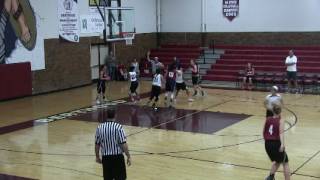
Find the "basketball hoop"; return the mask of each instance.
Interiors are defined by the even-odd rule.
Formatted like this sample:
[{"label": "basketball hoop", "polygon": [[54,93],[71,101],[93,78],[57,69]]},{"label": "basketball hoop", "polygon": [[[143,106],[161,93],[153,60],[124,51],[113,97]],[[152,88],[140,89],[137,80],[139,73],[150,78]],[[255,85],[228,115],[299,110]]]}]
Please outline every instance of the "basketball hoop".
[{"label": "basketball hoop", "polygon": [[123,38],[126,42],[126,45],[132,45],[133,44],[133,40],[135,36],[135,35],[136,34],[127,32],[123,32],[121,33]]}]

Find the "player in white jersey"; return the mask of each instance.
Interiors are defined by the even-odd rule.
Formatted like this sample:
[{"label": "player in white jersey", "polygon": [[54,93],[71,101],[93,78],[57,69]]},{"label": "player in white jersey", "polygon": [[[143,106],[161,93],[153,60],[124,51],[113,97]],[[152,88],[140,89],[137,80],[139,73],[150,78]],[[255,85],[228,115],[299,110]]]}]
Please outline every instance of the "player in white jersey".
[{"label": "player in white jersey", "polygon": [[186,93],[188,97],[188,100],[189,102],[194,101],[190,96],[189,90],[187,88],[183,78],[183,71],[181,67],[182,66],[178,66],[176,70],[176,97],[177,97],[180,90],[184,90]]},{"label": "player in white jersey", "polygon": [[132,66],[131,65],[129,73],[130,83],[131,81],[130,88],[130,92],[129,92],[131,99],[132,102],[136,102],[136,100],[139,100],[139,96],[137,92],[136,91],[139,85],[137,78],[137,73],[135,72],[135,68],[136,67]]},{"label": "player in white jersey", "polygon": [[161,89],[163,81],[163,76],[161,74],[161,70],[162,69],[158,68],[155,73],[153,78],[152,85],[151,95],[147,104],[151,104],[149,103],[153,101],[154,98],[154,102],[153,102],[152,107],[155,109],[153,110],[157,110],[156,103],[158,102],[160,93],[161,93]]},{"label": "player in white jersey", "polygon": [[279,90],[277,86],[272,86],[271,90],[271,94],[267,95],[264,102],[264,106],[266,109],[266,117],[272,117],[273,115],[273,111],[272,111],[275,105],[280,106],[278,107],[282,107],[283,105],[283,100],[280,94],[276,92],[280,91]]}]

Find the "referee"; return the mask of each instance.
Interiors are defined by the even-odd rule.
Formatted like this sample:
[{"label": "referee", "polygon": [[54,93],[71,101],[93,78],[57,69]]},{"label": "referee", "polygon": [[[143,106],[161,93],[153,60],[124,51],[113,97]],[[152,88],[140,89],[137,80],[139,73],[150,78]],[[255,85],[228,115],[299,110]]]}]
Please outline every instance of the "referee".
[{"label": "referee", "polygon": [[273,111],[274,105],[277,105],[281,107],[283,106],[283,101],[282,96],[278,93],[279,89],[277,86],[272,86],[271,90],[271,94],[267,95],[264,102],[264,106],[266,109],[266,117],[272,117],[273,115]]},{"label": "referee", "polygon": [[[126,169],[125,160],[123,155],[123,151],[127,157],[127,165],[130,166],[131,164],[131,160],[129,152],[127,143],[126,142],[126,137],[123,128],[120,124],[115,122],[115,107],[111,107],[107,109],[107,120],[99,125],[98,126],[96,131],[95,140],[95,146],[96,162],[101,164],[102,162],[104,180],[126,180]],[[102,160],[100,157],[100,150],[102,155]]]}]

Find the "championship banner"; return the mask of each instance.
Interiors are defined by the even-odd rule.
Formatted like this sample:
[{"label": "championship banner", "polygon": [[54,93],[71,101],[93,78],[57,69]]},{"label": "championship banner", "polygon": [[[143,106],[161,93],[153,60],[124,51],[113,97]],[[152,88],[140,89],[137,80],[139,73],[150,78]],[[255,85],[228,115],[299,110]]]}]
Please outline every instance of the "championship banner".
[{"label": "championship banner", "polygon": [[101,14],[90,14],[86,15],[81,15],[80,17],[80,21],[81,25],[80,27],[81,33],[86,34],[98,33],[102,33],[104,29],[104,23],[100,15]]},{"label": "championship banner", "polygon": [[223,15],[230,21],[231,21],[236,17],[238,16],[239,12],[239,0],[223,0]]},{"label": "championship banner", "polygon": [[74,42],[79,42],[79,29],[78,4],[77,0],[58,0],[58,9],[59,29],[59,37],[67,41]]}]

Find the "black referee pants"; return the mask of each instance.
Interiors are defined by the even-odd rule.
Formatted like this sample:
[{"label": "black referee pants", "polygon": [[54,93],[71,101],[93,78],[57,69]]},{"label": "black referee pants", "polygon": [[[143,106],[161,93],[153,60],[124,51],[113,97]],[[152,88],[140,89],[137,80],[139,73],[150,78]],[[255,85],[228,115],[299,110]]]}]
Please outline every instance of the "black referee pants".
[{"label": "black referee pants", "polygon": [[102,156],[103,173],[104,179],[105,180],[126,180],[126,169],[124,156],[122,154],[120,155],[114,155]]}]

